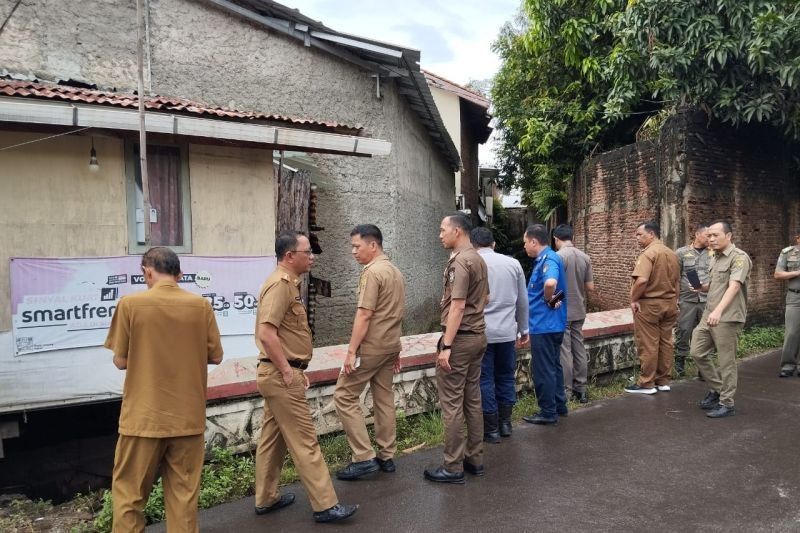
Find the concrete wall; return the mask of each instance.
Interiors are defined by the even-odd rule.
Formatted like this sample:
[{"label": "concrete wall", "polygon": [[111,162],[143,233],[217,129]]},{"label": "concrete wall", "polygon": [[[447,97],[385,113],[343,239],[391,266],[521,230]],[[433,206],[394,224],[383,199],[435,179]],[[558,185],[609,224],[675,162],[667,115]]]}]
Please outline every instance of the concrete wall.
[{"label": "concrete wall", "polygon": [[[461,136],[462,132],[461,119],[461,100],[456,94],[428,85],[437,108],[442,118],[444,125],[461,156],[462,145]],[[455,172],[455,195],[462,194],[461,172]]]},{"label": "concrete wall", "polygon": [[647,219],[660,220],[664,241],[674,249],[689,242],[693,226],[724,218],[732,223],[734,243],[749,253],[753,261],[748,297],[749,322],[781,321],[784,285],[771,279],[780,249],[790,244],[794,229],[800,224],[800,179],[789,163],[789,152],[776,133],[764,128],[733,129],[709,122],[705,114],[686,110],[665,123],[659,140],[642,142],[600,155],[586,162],[570,190],[570,218],[576,229],[576,245],[586,249],[592,259],[600,300],[592,302],[604,310],[627,305],[631,270],[639,252],[633,236],[636,225]]},{"label": "concrete wall", "polygon": [[[365,126],[366,133],[393,142],[392,155],[373,159],[317,155],[312,157],[318,169],[311,179],[320,186],[318,222],[327,229],[319,234],[323,251],[315,276],[332,281],[332,299],[320,298],[316,320],[317,344],[328,344],[347,339],[355,307],[355,291],[360,267],[349,257],[348,234],[354,223],[377,223],[386,235],[387,250],[409,280],[405,333],[417,333],[429,327],[437,317],[441,272],[447,257],[436,239],[440,218],[452,210],[454,194],[453,174],[419,121],[391,81],[383,81],[381,101],[375,97],[375,79],[349,63],[232,16],[205,3],[188,0],[150,0],[150,72],[147,77],[154,94],[182,97],[243,109]],[[72,79],[128,91],[135,89],[135,37],[133,1],[123,5],[111,0],[87,0],[75,3],[48,0],[20,5],[0,39],[0,72],[29,73],[45,80]],[[194,198],[201,221],[194,238],[195,252],[211,249],[201,245],[197,236],[219,234],[225,225],[200,213],[223,199]],[[251,235],[270,233],[266,226],[258,232],[228,235],[238,254],[265,249],[268,242],[251,243]],[[250,201],[238,209],[242,216],[256,220],[264,210]],[[0,0],[0,15],[9,12],[12,0]]]},{"label": "concrete wall", "polygon": [[[9,257],[52,257],[125,255],[127,251],[127,224],[125,204],[125,170],[122,140],[96,136],[95,145],[102,169],[92,174],[87,167],[92,140],[88,137],[65,136],[0,152],[0,332],[11,329],[10,311]],[[0,148],[46,137],[42,134],[0,131]]]},{"label": "concrete wall", "polygon": [[[122,139],[98,136],[93,138],[101,169],[94,174],[88,170],[88,161],[92,138],[83,136],[63,136],[0,152],[0,331],[10,331],[9,257],[83,257],[127,255],[128,233],[124,144]],[[193,253],[199,255],[268,255],[274,253],[274,228],[272,154],[270,150],[247,149],[199,145],[189,145],[189,176],[192,206]],[[37,133],[0,131],[0,148],[47,137]]]}]

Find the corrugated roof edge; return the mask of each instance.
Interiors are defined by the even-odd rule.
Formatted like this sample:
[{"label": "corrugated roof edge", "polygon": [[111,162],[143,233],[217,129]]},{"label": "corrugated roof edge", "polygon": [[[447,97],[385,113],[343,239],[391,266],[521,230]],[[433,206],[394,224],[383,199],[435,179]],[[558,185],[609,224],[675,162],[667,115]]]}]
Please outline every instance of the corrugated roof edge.
[{"label": "corrugated roof edge", "polygon": [[[357,135],[363,131],[363,127],[304,118],[296,118],[258,112],[250,112],[220,107],[182,98],[153,95],[145,98],[145,106],[148,110],[179,113],[198,116],[212,116],[217,118],[248,121],[259,120],[284,123],[296,126],[310,126],[339,133],[346,132]],[[0,78],[0,95],[5,96],[56,100],[130,108],[138,108],[139,103],[137,95],[131,94],[36,81],[19,80]]]}]

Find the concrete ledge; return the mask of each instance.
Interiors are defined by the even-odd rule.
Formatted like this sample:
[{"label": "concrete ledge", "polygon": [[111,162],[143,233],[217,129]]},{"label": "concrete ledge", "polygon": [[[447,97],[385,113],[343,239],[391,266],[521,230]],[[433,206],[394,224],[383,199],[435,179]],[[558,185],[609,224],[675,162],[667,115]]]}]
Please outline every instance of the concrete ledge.
[{"label": "concrete ledge", "polygon": [[[242,452],[253,449],[260,429],[263,410],[263,400],[258,393],[255,381],[257,358],[227,360],[209,376],[209,405],[207,411],[206,443],[208,447],[223,446]],[[438,398],[435,382],[435,349],[440,333],[430,333],[402,338],[401,372],[394,376],[395,408],[409,415],[430,411],[436,407]],[[632,368],[637,357],[633,340],[633,325],[630,309],[588,314],[584,328],[585,344],[588,352],[590,379],[616,371]],[[333,393],[341,366],[346,356],[346,345],[315,348],[313,358],[307,373],[312,386],[306,393],[318,433],[323,434],[341,430],[333,402]],[[530,373],[530,352],[522,349],[518,352],[517,371],[517,389],[522,390],[532,389],[532,377]],[[368,386],[361,397],[361,406],[369,423],[372,415],[372,395]]]}]

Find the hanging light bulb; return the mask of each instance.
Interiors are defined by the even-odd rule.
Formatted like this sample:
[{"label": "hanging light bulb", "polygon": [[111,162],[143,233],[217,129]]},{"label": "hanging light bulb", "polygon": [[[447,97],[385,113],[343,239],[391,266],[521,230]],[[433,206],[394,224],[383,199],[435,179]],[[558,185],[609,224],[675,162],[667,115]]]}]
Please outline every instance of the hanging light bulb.
[{"label": "hanging light bulb", "polygon": [[99,165],[96,152],[94,145],[93,136],[92,139],[92,145],[90,153],[89,168],[90,172],[97,172],[99,169]]}]

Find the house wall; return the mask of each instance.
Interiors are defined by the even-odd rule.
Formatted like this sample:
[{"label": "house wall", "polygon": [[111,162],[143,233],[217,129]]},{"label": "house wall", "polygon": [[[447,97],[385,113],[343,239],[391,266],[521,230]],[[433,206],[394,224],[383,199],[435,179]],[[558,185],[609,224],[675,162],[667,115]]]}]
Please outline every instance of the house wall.
[{"label": "house wall", "polygon": [[[223,12],[203,2],[184,0],[151,0],[150,5],[150,72],[147,77],[153,93],[176,96],[243,109],[365,126],[366,134],[393,142],[392,154],[374,159],[318,155],[311,156],[319,170],[311,178],[319,187],[318,222],[327,229],[319,234],[324,253],[318,260],[315,276],[332,281],[332,298],[319,300],[316,323],[318,345],[344,341],[348,337],[355,306],[355,292],[360,267],[349,257],[349,231],[355,223],[374,222],[385,232],[387,250],[408,280],[406,334],[418,333],[428,328],[437,319],[441,272],[447,256],[436,239],[440,218],[453,209],[453,174],[417,118],[391,81],[382,81],[382,100],[375,97],[375,80],[354,65]],[[0,72],[29,73],[45,80],[72,79],[128,91],[135,89],[135,16],[130,5],[107,0],[87,0],[75,3],[46,0],[19,6],[0,38]],[[239,208],[239,216],[255,218],[264,211],[250,202]],[[266,247],[266,243],[250,244],[245,235],[238,244],[248,250]],[[219,221],[200,221],[207,235],[220,225]],[[0,14],[8,13],[13,1],[0,0]],[[194,236],[195,254],[201,245]]]},{"label": "house wall", "polygon": [[[92,139],[87,136],[62,136],[0,152],[0,331],[10,331],[9,262],[10,257],[94,257],[127,255],[128,233],[124,141],[118,138],[99,136],[93,138],[101,168],[94,174],[87,167]],[[192,206],[193,252],[198,255],[270,255],[274,253],[274,226],[272,160],[272,151],[199,145],[189,145],[189,176]],[[0,148],[43,138],[48,135],[13,131],[0,131]]]},{"label": "house wall", "polygon": [[600,299],[594,303],[603,310],[627,306],[631,272],[638,252],[633,235],[637,225],[648,219],[660,220],[664,242],[674,249],[690,242],[692,227],[722,218],[732,223],[734,243],[749,254],[753,262],[748,294],[749,322],[773,322],[782,320],[784,284],[772,278],[779,251],[791,242],[791,236],[800,223],[800,180],[789,164],[788,151],[774,132],[760,128],[745,128],[737,131],[708,121],[703,113],[681,112],[666,123],[658,140],[642,142],[597,156],[584,164],[570,191],[570,216],[576,231],[575,245],[586,249],[592,260]]},{"label": "house wall", "polygon": [[[428,85],[437,108],[441,116],[446,129],[458,150],[460,156],[462,152],[462,142],[461,138],[462,132],[461,101],[456,94]],[[462,194],[462,173],[459,171],[455,173],[455,195]]]}]

